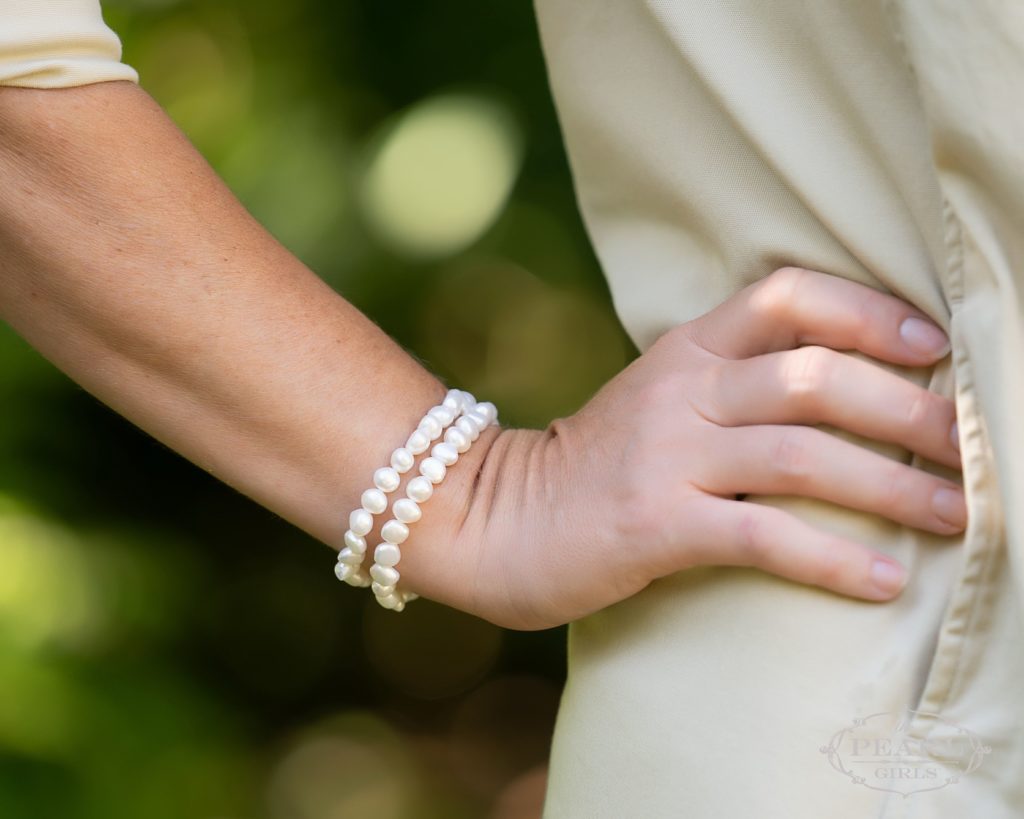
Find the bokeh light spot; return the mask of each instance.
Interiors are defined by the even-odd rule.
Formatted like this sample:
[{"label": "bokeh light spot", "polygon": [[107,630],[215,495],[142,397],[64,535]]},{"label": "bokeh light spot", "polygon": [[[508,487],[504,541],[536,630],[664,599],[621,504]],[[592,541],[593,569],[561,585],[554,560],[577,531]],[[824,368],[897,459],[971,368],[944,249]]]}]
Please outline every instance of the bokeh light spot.
[{"label": "bokeh light spot", "polygon": [[374,601],[368,601],[364,627],[367,658],[377,672],[394,688],[414,697],[430,700],[455,695],[472,687],[495,665],[502,643],[502,630],[489,622],[428,601],[418,601],[417,618],[404,618],[384,610]]},{"label": "bokeh light spot", "polygon": [[185,14],[173,15],[131,43],[135,68],[139,71],[141,85],[158,100],[168,113],[203,152],[216,152],[242,128],[251,110],[253,86],[252,56],[245,30],[236,16],[229,11],[205,8],[199,21]]},{"label": "bokeh light spot", "polygon": [[465,697],[459,707],[452,724],[451,735],[458,773],[466,785],[483,794],[497,792],[516,777],[537,766],[546,764],[559,697],[559,689],[543,678],[527,675],[511,675],[489,680]]},{"label": "bokeh light spot", "polygon": [[348,819],[352,817],[373,817],[377,819],[400,819],[411,815],[407,809],[415,797],[416,781],[415,764],[404,749],[401,739],[385,722],[365,712],[350,712],[319,728],[300,741],[279,762],[270,779],[268,799],[272,819]]},{"label": "bokeh light spot", "polygon": [[102,608],[88,567],[81,557],[81,545],[71,532],[34,514],[10,498],[0,495],[0,560],[4,568],[0,575],[0,637],[25,648],[32,648],[51,641],[76,642],[90,639],[103,621]]},{"label": "bokeh light spot", "polygon": [[552,286],[524,268],[502,258],[466,257],[444,269],[430,298],[423,303],[419,318],[424,354],[431,360],[445,361],[455,383],[470,385],[479,394],[487,394],[502,410],[503,416],[522,426],[544,426],[551,418],[575,412],[598,388],[625,365],[629,355],[620,326],[590,294],[580,288]]},{"label": "bokeh light spot", "polygon": [[502,210],[517,175],[521,156],[521,140],[511,114],[495,100],[468,94],[446,94],[427,99],[404,112],[380,137],[362,182],[361,200],[367,221],[391,248],[407,255],[427,257],[453,254],[473,242],[490,226]]}]

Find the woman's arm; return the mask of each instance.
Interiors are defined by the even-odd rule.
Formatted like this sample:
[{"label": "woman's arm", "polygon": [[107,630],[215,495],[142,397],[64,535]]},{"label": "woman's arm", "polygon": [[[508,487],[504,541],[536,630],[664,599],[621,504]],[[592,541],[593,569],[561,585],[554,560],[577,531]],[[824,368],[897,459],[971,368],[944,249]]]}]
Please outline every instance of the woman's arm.
[{"label": "woman's arm", "polygon": [[[415,426],[422,413],[445,396],[446,387],[276,241],[248,213],[155,102],[133,82],[110,82],[56,90],[0,89],[0,314],[35,347],[99,399],[201,467],[325,542],[339,545],[346,517],[373,474]],[[478,466],[498,431],[489,427],[425,507],[417,531],[426,531],[433,520],[456,521]]]},{"label": "woman's arm", "polygon": [[[780,510],[734,499],[742,492],[810,495],[945,535],[962,530],[966,514],[960,486],[803,425],[828,423],[904,447],[953,468],[960,460],[950,435],[954,404],[870,363],[828,349],[854,349],[897,364],[920,367],[946,354],[945,336],[914,307],[866,287],[824,274],[787,268],[751,286],[703,317],[672,330],[610,382],[579,412],[538,431],[487,428],[427,504],[399,564],[403,587],[511,627],[540,628],[565,622],[620,600],[665,574],[705,562],[748,565],[847,594],[883,601],[899,592],[899,577],[879,580],[875,567],[899,568],[876,549],[821,532]],[[369,477],[447,389],[383,332],[312,273],[256,223],[150,97],[129,81],[53,90],[0,89],[0,312],[34,346],[92,393],[172,448],[309,533],[335,547]],[[937,488],[951,493],[944,507],[934,505]],[[916,326],[918,339],[900,332]]]}]

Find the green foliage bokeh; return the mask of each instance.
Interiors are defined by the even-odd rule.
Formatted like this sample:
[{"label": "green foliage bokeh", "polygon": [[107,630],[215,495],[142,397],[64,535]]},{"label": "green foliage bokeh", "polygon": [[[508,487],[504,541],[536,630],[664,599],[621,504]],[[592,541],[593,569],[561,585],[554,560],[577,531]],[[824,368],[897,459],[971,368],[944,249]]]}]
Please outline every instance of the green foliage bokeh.
[{"label": "green foliage bokeh", "polygon": [[[504,791],[543,769],[564,671],[564,630],[516,634],[422,600],[397,617],[333,578],[330,551],[212,479],[98,403],[0,326],[0,816],[72,819],[435,817],[488,817]],[[457,0],[416,3],[238,0],[109,0],[104,16],[123,41],[125,60],[256,217],[293,252],[441,377],[496,401],[505,423],[536,426],[573,411],[636,353],[616,320],[578,215],[529,1],[481,3]]]}]

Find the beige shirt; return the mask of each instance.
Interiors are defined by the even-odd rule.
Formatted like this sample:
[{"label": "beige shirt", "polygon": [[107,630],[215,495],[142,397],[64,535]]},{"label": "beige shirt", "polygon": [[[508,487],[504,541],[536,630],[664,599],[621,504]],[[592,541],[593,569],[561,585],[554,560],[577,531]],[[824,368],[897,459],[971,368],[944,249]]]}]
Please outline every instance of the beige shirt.
[{"label": "beige shirt", "polygon": [[119,39],[104,23],[97,0],[0,0],[0,85],[46,88],[60,87],[110,80],[139,80],[135,70],[121,62],[121,45]]},{"label": "beige shirt", "polygon": [[[555,733],[546,815],[552,817],[960,818],[1024,816],[1024,613],[1024,333],[1024,5],[1017,0],[535,0],[543,44],[582,212],[625,326],[642,350],[669,327],[696,317],[777,267],[792,264],[840,275],[901,296],[924,310],[951,334],[953,354],[935,367],[900,373],[956,401],[970,523],[963,537],[940,538],[811,499],[747,496],[794,512],[814,524],[887,550],[911,568],[911,583],[897,602],[881,605],[852,601],[744,569],[692,570],[658,581],[641,594],[569,626],[569,675]],[[955,764],[864,756],[871,739],[892,739],[901,721],[873,717],[845,734],[854,719],[903,713],[909,738],[960,741]],[[901,449],[861,440],[860,444],[949,477],[949,473]],[[969,737],[980,737],[976,759],[963,752]]]}]

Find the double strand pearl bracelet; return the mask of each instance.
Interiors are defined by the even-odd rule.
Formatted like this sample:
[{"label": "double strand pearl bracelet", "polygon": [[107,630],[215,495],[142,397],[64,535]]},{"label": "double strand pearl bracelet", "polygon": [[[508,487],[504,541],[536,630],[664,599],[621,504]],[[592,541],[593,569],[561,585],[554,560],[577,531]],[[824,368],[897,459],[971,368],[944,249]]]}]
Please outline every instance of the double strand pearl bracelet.
[{"label": "double strand pearl bracelet", "polygon": [[[404,445],[391,452],[390,466],[378,468],[373,475],[374,486],[362,493],[361,506],[349,514],[349,527],[344,536],[345,547],[339,551],[335,574],[339,579],[354,586],[370,586],[378,602],[385,608],[402,611],[406,602],[418,596],[395,588],[401,575],[395,567],[401,558],[399,546],[409,535],[409,525],[422,517],[419,505],[431,497],[434,485],[442,481],[447,471],[471,445],[488,425],[497,423],[497,409],[492,402],[477,402],[471,393],[451,388],[442,402],[428,410]],[[361,568],[367,549],[365,536],[373,527],[373,517],[387,509],[387,495],[399,488],[402,475],[413,467],[416,456],[426,451],[444,432],[444,440],[433,447],[430,455],[421,462],[418,476],[411,479],[406,488],[406,497],[395,501],[392,507],[393,516],[381,529],[382,542],[375,547],[373,564],[368,575]]]}]

